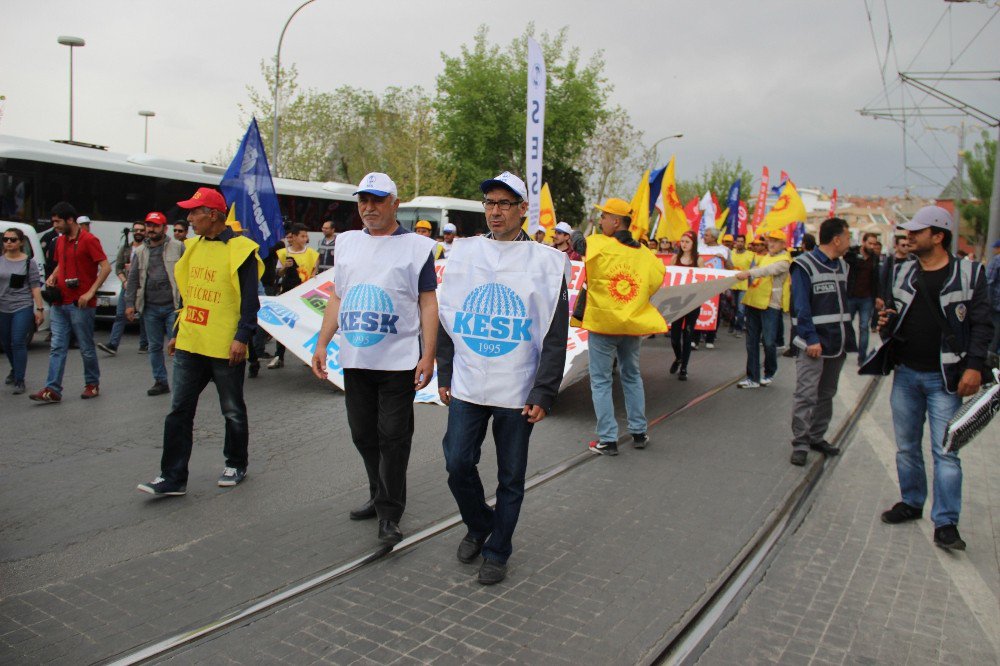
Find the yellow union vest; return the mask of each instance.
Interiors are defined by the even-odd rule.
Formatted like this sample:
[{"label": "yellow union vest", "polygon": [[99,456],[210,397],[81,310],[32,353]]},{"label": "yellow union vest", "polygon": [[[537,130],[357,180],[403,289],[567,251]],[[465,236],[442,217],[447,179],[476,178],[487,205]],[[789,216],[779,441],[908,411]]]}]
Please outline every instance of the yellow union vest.
[{"label": "yellow union vest", "polygon": [[[773,277],[754,278],[750,283],[743,301],[746,306],[765,311],[769,306],[773,285]],[[791,262],[791,256],[786,250],[776,255],[767,255],[755,258],[755,264],[762,267],[782,261]],[[790,281],[786,275],[782,288],[782,299],[781,304],[782,310],[788,311],[790,296]]]},{"label": "yellow union vest", "polygon": [[251,253],[257,258],[258,278],[263,274],[263,264],[256,254],[259,245],[243,236],[233,236],[228,242],[206,241],[200,235],[185,240],[185,252],[175,267],[175,279],[184,305],[178,316],[177,349],[216,358],[228,358],[230,348],[236,332],[240,314],[240,288],[237,271]]},{"label": "yellow union vest", "polygon": [[[731,254],[731,260],[734,270],[740,271],[749,269],[757,255],[749,250],[739,253],[734,250]],[[732,288],[735,291],[746,291],[748,287],[748,280],[743,280],[735,283]]]},{"label": "yellow union vest", "polygon": [[662,285],[665,269],[664,263],[645,247],[628,247],[612,237],[596,235],[587,238],[587,252],[585,263],[587,278],[587,298],[582,328],[597,333],[611,335],[647,335],[664,331],[668,327],[662,316],[648,300]]}]

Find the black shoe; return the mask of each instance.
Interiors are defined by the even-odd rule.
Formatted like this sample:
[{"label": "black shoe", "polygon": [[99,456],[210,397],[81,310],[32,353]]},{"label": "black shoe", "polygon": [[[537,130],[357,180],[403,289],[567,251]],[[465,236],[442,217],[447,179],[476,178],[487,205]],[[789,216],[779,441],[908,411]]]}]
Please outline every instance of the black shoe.
[{"label": "black shoe", "polygon": [[826,457],[831,457],[839,455],[842,451],[837,447],[824,440],[819,442],[810,444],[810,449],[823,453]]},{"label": "black shoe", "polygon": [[170,393],[170,389],[168,384],[164,382],[155,382],[151,388],[147,390],[147,396],[156,396],[165,394]]},{"label": "black shoe", "polygon": [[112,356],[117,355],[117,346],[113,346],[109,344],[97,343],[96,347],[102,351]]},{"label": "black shoe", "polygon": [[675,359],[670,366],[669,371],[670,374],[675,374],[678,370],[680,366],[680,360]]},{"label": "black shoe", "polygon": [[162,477],[158,476],[151,482],[137,485],[137,489],[143,492],[159,496],[181,496],[186,494],[186,485],[166,480]]},{"label": "black shoe", "polygon": [[4,380],[5,385],[13,385],[15,381],[14,376],[13,370],[6,376],[5,381]]},{"label": "black shoe", "polygon": [[951,550],[966,550],[966,544],[960,536],[956,525],[950,524],[935,528],[934,535],[934,543],[941,548]]},{"label": "black shoe", "polygon": [[254,362],[249,364],[248,369],[248,374],[249,378],[254,378],[258,377],[260,369],[260,362]]},{"label": "black shoe", "polygon": [[140,346],[138,349],[138,353],[141,354],[147,354],[148,352],[148,346]]},{"label": "black shoe", "polygon": [[12,394],[16,395],[25,394],[26,390],[25,382],[21,381],[14,381],[14,388]]},{"label": "black shoe", "polygon": [[891,509],[886,511],[881,514],[881,521],[888,524],[898,524],[922,518],[922,509],[907,504],[903,502],[897,502]]},{"label": "black shoe", "polygon": [[404,538],[396,522],[389,520],[379,520],[378,540],[384,543],[394,545],[400,542]]},{"label": "black shoe", "polygon": [[601,455],[614,456],[618,455],[617,442],[604,442],[592,441],[589,446],[589,450],[593,453]]},{"label": "black shoe", "polygon": [[686,368],[682,368],[678,374],[678,380],[681,381],[687,381],[688,377],[688,373]]},{"label": "black shoe", "polygon": [[493,585],[501,582],[506,578],[507,570],[507,564],[501,563],[488,559],[484,559],[483,563],[480,568],[478,575],[478,582],[483,585]]},{"label": "black shoe", "polygon": [[369,499],[366,503],[350,511],[349,516],[351,520],[365,520],[377,517],[377,514],[373,499]]},{"label": "black shoe", "polygon": [[796,450],[791,453],[790,462],[791,464],[797,466],[803,466],[807,463],[808,452],[804,450]]},{"label": "black shoe", "polygon": [[644,449],[650,442],[650,440],[646,433],[637,434],[632,432],[633,447],[637,449]]},{"label": "black shoe", "polygon": [[467,534],[460,543],[457,552],[457,559],[463,563],[470,563],[476,559],[480,553],[487,537],[477,538],[470,535],[472,534]]}]

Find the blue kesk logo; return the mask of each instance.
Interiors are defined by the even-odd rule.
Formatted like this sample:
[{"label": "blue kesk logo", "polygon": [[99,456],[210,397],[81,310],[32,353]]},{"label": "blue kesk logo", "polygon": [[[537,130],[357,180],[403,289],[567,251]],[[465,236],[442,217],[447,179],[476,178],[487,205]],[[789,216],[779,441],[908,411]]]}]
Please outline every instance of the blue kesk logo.
[{"label": "blue kesk logo", "polygon": [[342,302],[339,314],[339,326],[348,342],[355,347],[365,347],[377,344],[388,334],[397,334],[396,326],[399,316],[395,314],[392,301],[384,290],[374,285],[364,283],[353,286],[348,292]]},{"label": "blue kesk logo", "polygon": [[268,302],[261,307],[258,312],[258,318],[267,323],[278,326],[285,325],[293,329],[300,316],[289,308],[275,302]]},{"label": "blue kesk logo", "polygon": [[527,318],[526,308],[520,297],[511,288],[499,283],[490,283],[475,288],[466,298],[460,311],[456,312],[452,333],[458,334],[469,348],[478,355],[489,357],[498,357],[513,351],[521,341],[531,341],[530,333],[531,319]]}]

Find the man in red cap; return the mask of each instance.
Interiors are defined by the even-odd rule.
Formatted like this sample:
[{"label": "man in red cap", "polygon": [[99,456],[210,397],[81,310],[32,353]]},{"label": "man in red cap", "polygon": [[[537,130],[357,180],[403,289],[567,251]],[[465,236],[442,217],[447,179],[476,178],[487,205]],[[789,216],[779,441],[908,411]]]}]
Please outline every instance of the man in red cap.
[{"label": "man in red cap", "polygon": [[133,321],[139,316],[144,325],[148,342],[148,349],[154,384],[146,393],[151,396],[161,395],[170,392],[163,351],[164,342],[172,337],[177,311],[181,302],[174,273],[174,269],[184,252],[184,244],[166,235],[167,219],[161,212],[150,212],[145,219],[145,240],[134,251],[124,293],[126,319]]},{"label": "man in red cap", "polygon": [[138,490],[155,495],[185,495],[188,472],[188,464],[193,444],[193,423],[199,395],[211,380],[215,383],[225,421],[225,468],[217,484],[222,487],[235,486],[243,480],[247,471],[249,428],[243,390],[248,343],[256,329],[256,317],[259,307],[257,284],[263,269],[256,243],[236,233],[226,225],[227,207],[224,197],[218,191],[200,187],[192,198],[178,203],[179,207],[189,210],[188,219],[196,236],[185,241],[185,251],[175,265],[174,279],[182,301],[177,335],[167,343],[167,352],[174,356],[174,386],[170,411],[165,420],[161,473],[152,481],[138,486]]}]

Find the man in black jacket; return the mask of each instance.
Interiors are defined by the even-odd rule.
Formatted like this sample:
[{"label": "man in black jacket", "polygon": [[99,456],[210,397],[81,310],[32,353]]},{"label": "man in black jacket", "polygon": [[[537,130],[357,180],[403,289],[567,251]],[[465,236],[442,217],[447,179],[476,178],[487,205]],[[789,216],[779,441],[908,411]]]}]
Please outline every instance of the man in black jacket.
[{"label": "man in black jacket", "polygon": [[868,357],[869,327],[871,323],[875,305],[875,300],[879,295],[879,256],[876,250],[878,235],[872,232],[867,232],[863,236],[859,250],[852,249],[843,257],[849,267],[847,287],[848,310],[852,318],[857,314],[859,319],[858,350],[858,361],[859,365]]}]

